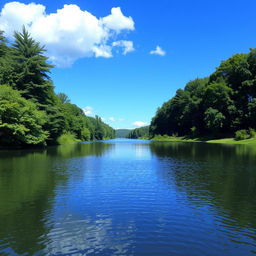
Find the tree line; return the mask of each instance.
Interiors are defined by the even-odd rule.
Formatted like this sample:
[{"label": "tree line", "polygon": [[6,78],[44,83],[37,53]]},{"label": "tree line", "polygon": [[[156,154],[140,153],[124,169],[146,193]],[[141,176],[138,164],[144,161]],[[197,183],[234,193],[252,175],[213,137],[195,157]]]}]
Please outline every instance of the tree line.
[{"label": "tree line", "polygon": [[149,136],[149,126],[146,126],[142,127],[131,130],[127,136],[127,138],[133,139],[144,138],[148,138]]},{"label": "tree line", "polygon": [[54,91],[54,86],[49,74],[53,66],[49,64],[48,59],[44,54],[46,49],[33,39],[24,27],[21,33],[14,32],[14,44],[9,44],[4,36],[4,32],[0,30],[0,146],[19,146],[56,144],[63,138],[67,137],[73,140],[98,140],[115,137],[115,131],[101,120],[98,116],[94,118],[86,116],[80,108],[70,102],[68,96],[63,93],[56,94]]},{"label": "tree line", "polygon": [[151,137],[158,135],[194,136],[197,137],[204,136],[217,137],[234,136],[235,132],[240,131],[244,131],[256,128],[256,49],[250,49],[249,54],[235,54],[230,58],[222,62],[210,76],[202,79],[198,78],[187,83],[184,89],[178,89],[175,96],[163,104],[157,111],[151,122],[149,131]]}]

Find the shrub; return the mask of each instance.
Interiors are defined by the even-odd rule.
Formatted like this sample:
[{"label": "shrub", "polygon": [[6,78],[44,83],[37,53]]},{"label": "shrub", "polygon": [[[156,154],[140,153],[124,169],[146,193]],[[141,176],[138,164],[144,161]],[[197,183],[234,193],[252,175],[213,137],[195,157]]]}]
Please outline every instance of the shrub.
[{"label": "shrub", "polygon": [[73,143],[78,141],[80,140],[77,140],[75,135],[72,133],[68,132],[64,134],[62,134],[62,135],[58,137],[57,142],[58,144],[62,144]]},{"label": "shrub", "polygon": [[252,138],[256,138],[256,131],[254,129],[250,128],[249,129],[249,137]]},{"label": "shrub", "polygon": [[244,140],[249,138],[250,136],[246,130],[238,130],[237,132],[236,130],[235,136],[235,140]]},{"label": "shrub", "polygon": [[86,141],[89,141],[91,137],[91,134],[89,129],[88,128],[84,128],[82,131],[82,139]]}]

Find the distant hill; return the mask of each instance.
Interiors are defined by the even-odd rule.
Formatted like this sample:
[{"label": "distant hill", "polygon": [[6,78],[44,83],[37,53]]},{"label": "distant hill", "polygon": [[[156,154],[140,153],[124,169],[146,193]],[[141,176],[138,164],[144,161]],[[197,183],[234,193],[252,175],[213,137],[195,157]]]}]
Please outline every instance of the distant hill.
[{"label": "distant hill", "polygon": [[148,138],[149,136],[149,126],[145,126],[143,127],[142,127],[131,130],[129,134],[128,133],[128,138],[134,139],[143,138],[141,137],[145,138]]},{"label": "distant hill", "polygon": [[128,134],[132,131],[129,129],[117,129],[116,131],[115,129],[115,134],[116,138],[124,138],[128,136]]}]

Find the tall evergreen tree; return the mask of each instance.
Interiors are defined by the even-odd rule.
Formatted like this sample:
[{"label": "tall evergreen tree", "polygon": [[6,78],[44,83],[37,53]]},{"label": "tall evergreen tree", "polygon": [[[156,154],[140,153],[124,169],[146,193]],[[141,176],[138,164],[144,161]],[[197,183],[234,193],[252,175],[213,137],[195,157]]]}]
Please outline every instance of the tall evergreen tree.
[{"label": "tall evergreen tree", "polygon": [[53,90],[53,86],[48,74],[53,66],[47,63],[47,57],[43,55],[46,50],[37,42],[31,37],[27,30],[23,26],[22,32],[15,32],[14,37],[15,37],[15,41],[13,45],[12,53],[15,72],[14,81],[15,89],[21,91],[22,96],[35,102],[42,110],[47,105],[52,103],[54,94]]},{"label": "tall evergreen tree", "polygon": [[4,56],[6,54],[7,50],[8,47],[7,47],[6,43],[7,41],[5,37],[4,36],[4,32],[2,31],[0,31],[0,58]]}]

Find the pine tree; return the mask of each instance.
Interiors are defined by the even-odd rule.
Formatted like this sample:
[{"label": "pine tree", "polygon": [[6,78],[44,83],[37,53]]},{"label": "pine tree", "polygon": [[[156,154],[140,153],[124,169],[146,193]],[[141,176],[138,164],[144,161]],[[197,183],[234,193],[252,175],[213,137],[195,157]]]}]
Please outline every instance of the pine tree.
[{"label": "pine tree", "polygon": [[27,30],[26,30],[24,26],[21,33],[15,32],[14,34],[15,40],[12,51],[13,62],[15,72],[14,77],[14,81],[15,89],[20,90],[22,96],[33,101],[38,105],[40,109],[44,109],[46,105],[51,104],[54,97],[53,86],[48,74],[53,66],[47,63],[47,57],[43,55],[46,50],[37,42],[31,37]]},{"label": "pine tree", "polygon": [[7,42],[5,37],[4,36],[4,32],[2,31],[0,31],[0,58],[4,56],[6,54],[7,50],[7,48],[8,48],[6,44]]}]

